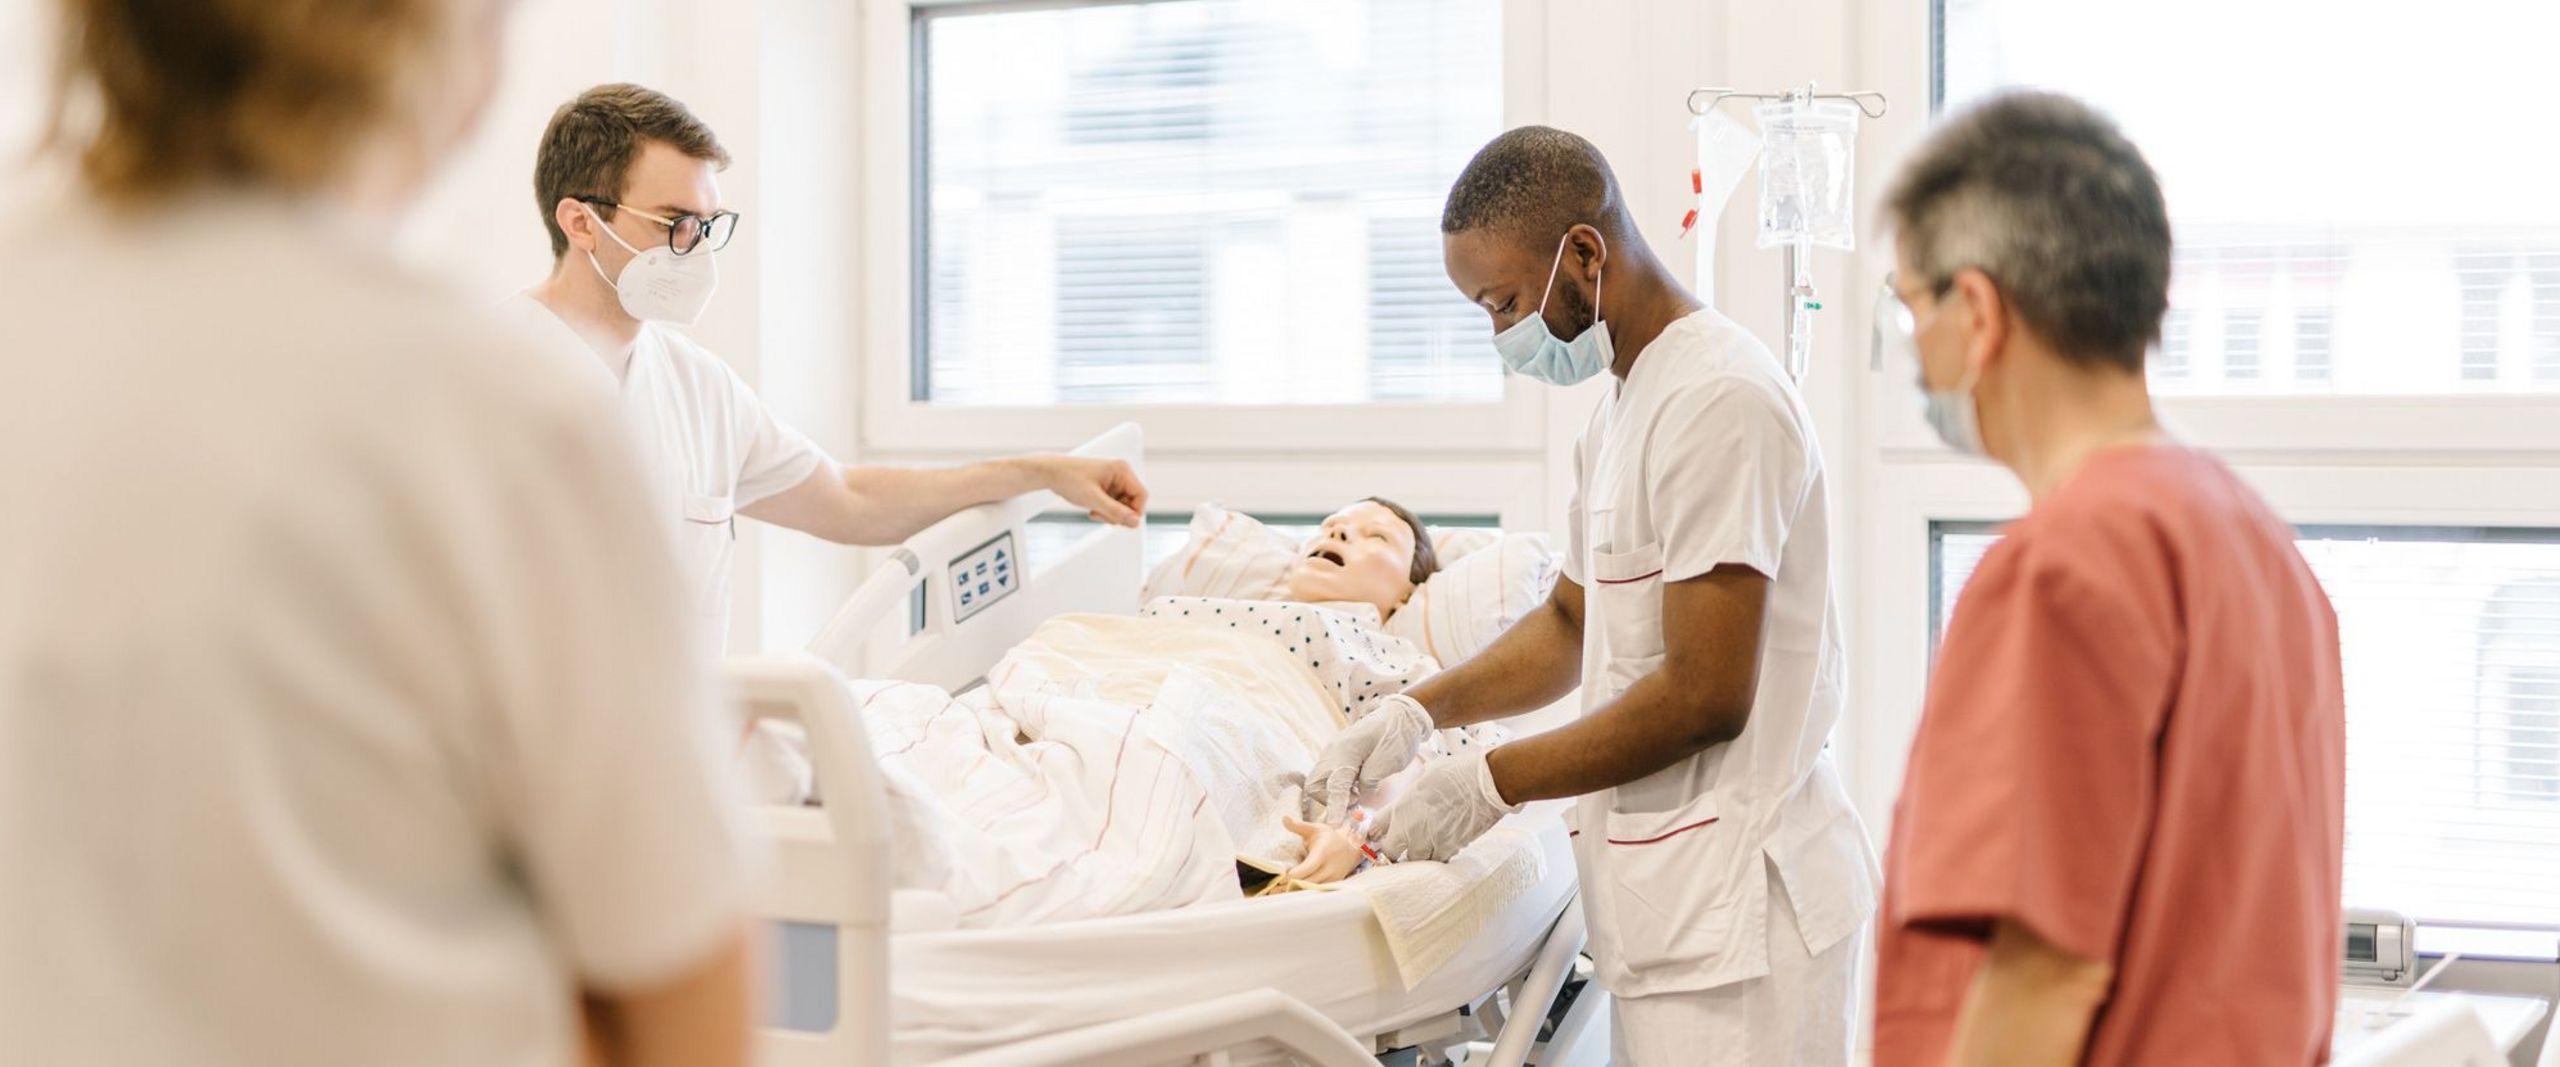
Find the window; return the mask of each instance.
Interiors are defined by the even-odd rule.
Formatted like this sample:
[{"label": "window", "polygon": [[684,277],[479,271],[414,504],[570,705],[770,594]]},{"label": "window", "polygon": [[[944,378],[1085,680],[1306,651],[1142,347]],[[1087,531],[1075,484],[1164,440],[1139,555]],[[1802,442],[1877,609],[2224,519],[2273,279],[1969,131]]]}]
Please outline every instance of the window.
[{"label": "window", "polygon": [[2471,249],[2456,257],[2455,270],[2462,301],[2461,379],[2475,387],[2547,387],[2560,382],[2560,245],[2551,249],[2501,250]]},{"label": "window", "polygon": [[2478,694],[2481,736],[2478,775],[2498,800],[2540,807],[2560,805],[2560,631],[2553,627],[2560,615],[2560,581],[2534,581],[2507,586],[2492,597],[2482,628]]},{"label": "window", "polygon": [[2327,308],[2305,308],[2295,312],[2293,339],[2294,372],[2297,383],[2309,386],[2328,382],[2331,371],[2330,355],[2331,313]]},{"label": "window", "polygon": [[1061,5],[957,4],[919,8],[914,20],[917,244],[914,400],[949,405],[1358,403],[1376,400],[1484,403],[1500,400],[1503,382],[1484,317],[1447,283],[1440,261],[1437,216],[1448,186],[1473,152],[1501,129],[1500,0],[1359,0],[1327,4],[1279,4],[1240,0],[1159,0]]},{"label": "window", "polygon": [[1208,382],[1210,368],[1202,357],[1206,347],[1206,229],[1198,219],[1185,217],[1111,220],[1073,217],[1057,219],[1055,257],[1056,358],[1051,393],[1065,402],[1107,402],[1140,399],[1161,389],[1198,389]]},{"label": "window", "polygon": [[2261,312],[2235,310],[2225,313],[2223,342],[2223,372],[2225,381],[2232,383],[2256,380],[2259,376],[2259,346],[2261,327]]},{"label": "window", "polygon": [[[2161,172],[2178,244],[2172,304],[2229,323],[2253,314],[2266,331],[2221,334],[2219,374],[2203,359],[2192,368],[2163,348],[2176,370],[2154,376],[2168,391],[2407,395],[2560,390],[2560,202],[2542,178],[2560,169],[2560,142],[2526,133],[2510,111],[2493,106],[2446,108],[2429,92],[2372,91],[2375,57],[2388,56],[2394,86],[2460,85],[2479,99],[2531,99],[2548,64],[2544,42],[2560,37],[2560,6],[2541,0],[2444,0],[2418,19],[2398,4],[2314,4],[2301,0],[2173,0],[2127,5],[2053,4],[2016,0],[1937,0],[1942,27],[1936,71],[1941,107],[1954,108],[2010,85],[2066,90],[2111,112]],[[2294,333],[2291,374],[2281,361],[2284,328],[2333,305],[2355,311],[2323,319],[2316,350]],[[2161,56],[2214,78],[2162,80]],[[2354,98],[2358,108],[2320,103]]]},{"label": "window", "polygon": [[2512,256],[2505,253],[2470,252],[2456,256],[2454,267],[2462,303],[2461,352],[2461,380],[2466,383],[2494,383],[2499,377],[2505,330],[2502,311],[2510,285]]},{"label": "window", "polygon": [[2532,378],[2538,382],[2560,382],[2560,251],[2538,251],[2524,256],[2532,286],[2532,309],[2530,349]]},{"label": "window", "polygon": [[[2348,731],[2346,899],[2356,905],[2395,908],[2424,921],[2560,930],[2560,789],[2560,530],[2402,527],[2304,527],[2299,546],[2327,590],[2338,613],[2346,675]],[[1998,535],[1985,524],[1938,523],[1932,528],[1932,624],[1940,629],[1959,603],[1959,589]]]},{"label": "window", "polygon": [[2157,387],[2183,381],[2190,372],[2193,343],[2193,312],[2185,308],[2172,307],[2163,318],[2160,347],[2148,362],[2149,375]]}]

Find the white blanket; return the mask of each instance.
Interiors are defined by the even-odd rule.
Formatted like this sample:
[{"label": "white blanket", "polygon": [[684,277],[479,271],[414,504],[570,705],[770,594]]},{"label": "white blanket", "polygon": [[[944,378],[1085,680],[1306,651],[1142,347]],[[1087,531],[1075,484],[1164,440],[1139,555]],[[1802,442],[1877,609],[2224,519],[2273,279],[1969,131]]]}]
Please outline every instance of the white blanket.
[{"label": "white blanket", "polygon": [[[855,694],[892,796],[900,889],[942,893],[950,906],[934,910],[961,927],[1006,927],[1176,908],[1240,897],[1238,864],[1277,872],[1299,859],[1303,845],[1280,821],[1300,808],[1303,775],[1324,740],[1375,702],[1438,668],[1428,655],[1379,629],[1373,608],[1197,598],[1159,598],[1139,617],[1072,615],[1052,619],[990,669],[987,685],[955,697],[935,688],[895,682],[857,682]],[[1507,899],[1530,871],[1487,854],[1445,870],[1379,871],[1343,885],[1362,892],[1377,910],[1408,978],[1446,956],[1448,936],[1469,933],[1466,910]],[[1498,728],[1443,732],[1426,749],[1426,757],[1498,739]],[[777,763],[767,737],[750,745],[755,764]],[[775,781],[805,783],[806,774],[784,771]]]},{"label": "white blanket", "polygon": [[888,780],[899,826],[899,885],[948,894],[961,927],[1009,926],[1165,909],[1238,898],[1238,860],[1265,867],[1293,862],[1301,847],[1279,816],[1298,811],[1302,776],[1323,740],[1375,700],[1436,668],[1425,655],[1375,629],[1374,615],[1297,604],[1165,598],[1140,617],[1069,615],[1048,621],[990,670],[987,685],[955,698],[932,687],[883,682],[856,683],[864,720]]}]

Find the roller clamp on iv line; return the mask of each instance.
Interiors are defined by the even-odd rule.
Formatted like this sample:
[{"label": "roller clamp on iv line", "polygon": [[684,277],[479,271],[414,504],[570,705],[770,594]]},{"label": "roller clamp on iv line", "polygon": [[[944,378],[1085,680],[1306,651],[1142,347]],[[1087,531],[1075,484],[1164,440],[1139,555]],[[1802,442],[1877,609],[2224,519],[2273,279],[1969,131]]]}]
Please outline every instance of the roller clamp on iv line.
[{"label": "roller clamp on iv line", "polygon": [[[1784,293],[1787,368],[1801,382],[1809,366],[1813,311],[1822,308],[1813,285],[1810,253],[1816,244],[1846,251],[1854,248],[1853,192],[1854,146],[1859,118],[1876,119],[1886,114],[1888,99],[1882,92],[1822,93],[1809,81],[1801,89],[1757,93],[1728,87],[1693,88],[1684,100],[1700,139],[1699,163],[1691,172],[1692,194],[1698,201],[1682,218],[1684,237],[1706,212],[1718,212],[1754,155],[1760,163],[1758,246],[1782,248],[1782,269],[1791,283]],[[1761,128],[1759,137],[1715,111],[1723,102],[1736,99],[1756,101],[1753,113]],[[1709,275],[1701,270],[1702,289]]]}]

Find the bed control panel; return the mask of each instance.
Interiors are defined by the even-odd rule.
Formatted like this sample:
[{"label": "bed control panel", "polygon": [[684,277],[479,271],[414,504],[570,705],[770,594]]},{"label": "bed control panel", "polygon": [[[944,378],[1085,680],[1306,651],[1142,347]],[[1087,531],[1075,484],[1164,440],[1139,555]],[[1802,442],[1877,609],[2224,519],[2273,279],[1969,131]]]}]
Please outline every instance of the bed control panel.
[{"label": "bed control panel", "polygon": [[948,573],[953,586],[954,622],[963,622],[1017,590],[1020,579],[1020,563],[1012,532],[1008,531],[951,561]]}]

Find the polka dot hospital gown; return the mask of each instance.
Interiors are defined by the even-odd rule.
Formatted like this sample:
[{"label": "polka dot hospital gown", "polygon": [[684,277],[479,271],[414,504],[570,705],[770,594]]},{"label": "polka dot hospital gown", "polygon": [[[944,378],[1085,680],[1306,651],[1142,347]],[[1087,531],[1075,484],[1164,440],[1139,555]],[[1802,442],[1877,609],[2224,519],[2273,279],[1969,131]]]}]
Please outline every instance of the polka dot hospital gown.
[{"label": "polka dot hospital gown", "polygon": [[[1441,665],[1412,642],[1384,632],[1373,604],[1239,600],[1169,595],[1149,601],[1142,610],[1143,617],[1181,620],[1242,631],[1275,643],[1307,663],[1347,721],[1358,721],[1380,700],[1436,672]],[[1487,724],[1436,731],[1422,753],[1427,758],[1498,744],[1509,738],[1509,731],[1497,725]]]}]

